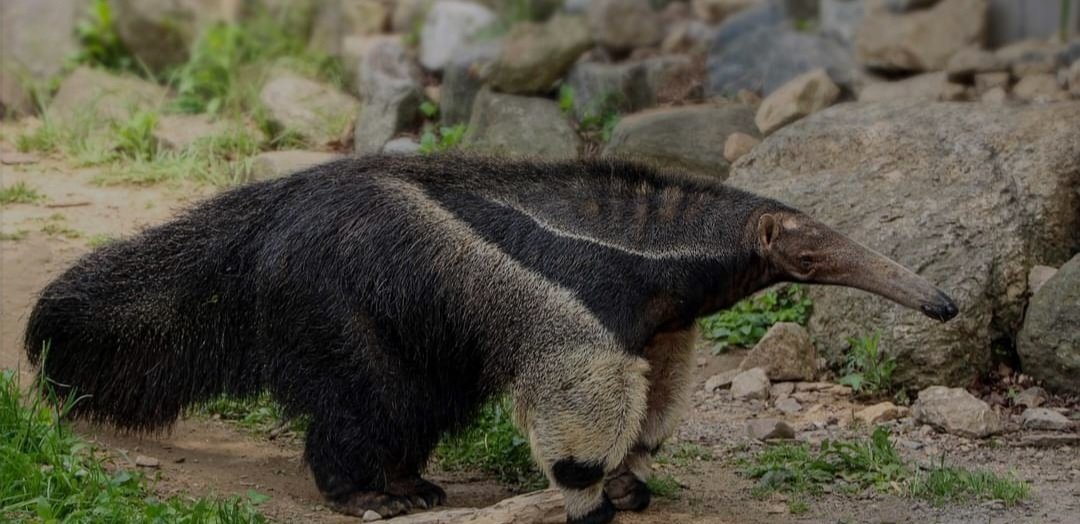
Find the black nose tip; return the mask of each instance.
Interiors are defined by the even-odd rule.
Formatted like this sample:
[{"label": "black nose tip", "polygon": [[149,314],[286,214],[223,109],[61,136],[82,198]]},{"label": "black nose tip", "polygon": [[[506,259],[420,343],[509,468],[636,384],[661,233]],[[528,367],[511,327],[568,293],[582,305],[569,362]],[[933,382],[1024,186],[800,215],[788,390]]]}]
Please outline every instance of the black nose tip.
[{"label": "black nose tip", "polygon": [[937,300],[925,304],[920,307],[923,313],[930,317],[943,322],[947,321],[955,317],[959,311],[952,299],[943,293],[939,293]]}]

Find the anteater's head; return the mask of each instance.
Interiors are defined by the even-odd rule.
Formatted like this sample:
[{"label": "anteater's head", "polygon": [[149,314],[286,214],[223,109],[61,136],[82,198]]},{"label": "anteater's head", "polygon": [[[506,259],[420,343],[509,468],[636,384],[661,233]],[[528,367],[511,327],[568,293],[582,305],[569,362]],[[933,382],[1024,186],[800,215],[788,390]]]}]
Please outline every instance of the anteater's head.
[{"label": "anteater's head", "polygon": [[956,316],[959,311],[950,297],[921,277],[892,260],[850,239],[802,213],[790,211],[765,212],[757,218],[756,239],[761,255],[770,265],[778,280],[848,286],[874,293],[921,312],[934,319],[946,321]]}]

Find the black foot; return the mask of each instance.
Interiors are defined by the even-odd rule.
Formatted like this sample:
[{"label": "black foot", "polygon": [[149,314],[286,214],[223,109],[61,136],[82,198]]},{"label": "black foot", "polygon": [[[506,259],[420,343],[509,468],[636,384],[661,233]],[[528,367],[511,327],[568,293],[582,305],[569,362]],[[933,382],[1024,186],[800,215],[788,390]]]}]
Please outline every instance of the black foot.
[{"label": "black foot", "polygon": [[387,487],[385,492],[372,491],[355,493],[344,498],[340,501],[331,503],[331,508],[345,514],[362,517],[366,511],[372,511],[384,518],[388,518],[409,512],[414,509],[428,509],[445,503],[446,497],[445,491],[435,484],[420,478],[391,482]]},{"label": "black foot", "polygon": [[633,474],[625,473],[624,474],[607,480],[604,489],[605,493],[610,499],[615,508],[620,511],[634,511],[639,512],[645,510],[651,503],[651,494],[646,484],[638,479]]},{"label": "black foot", "polygon": [[613,521],[616,513],[616,508],[606,494],[604,494],[602,504],[598,507],[590,512],[580,517],[574,518],[567,516],[567,524],[607,524]]}]

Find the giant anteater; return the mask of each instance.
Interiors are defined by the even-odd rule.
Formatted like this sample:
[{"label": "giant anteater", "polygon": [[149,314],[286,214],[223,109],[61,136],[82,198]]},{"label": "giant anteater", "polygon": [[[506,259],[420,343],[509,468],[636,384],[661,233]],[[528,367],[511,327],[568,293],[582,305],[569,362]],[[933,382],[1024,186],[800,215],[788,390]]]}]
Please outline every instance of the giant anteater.
[{"label": "giant anteater", "polygon": [[358,516],[370,509],[387,516],[444,502],[444,491],[419,476],[440,436],[463,426],[485,400],[504,391],[513,394],[516,421],[527,435],[539,465],[565,494],[569,522],[607,523],[618,509],[644,509],[650,498],[644,483],[652,455],[678,424],[691,376],[691,341],[695,321],[775,282],[794,281],[853,286],[879,294],[944,321],[957,314],[953,301],[920,277],[787,206],[712,181],[657,171],[634,163],[605,159],[550,163],[447,155],[411,158],[371,157],[336,161],[277,180],[239,187],[203,202],[172,221],[91,252],[44,289],[29,320],[24,344],[43,377],[68,394],[86,395],[72,415],[142,432],[168,427],[186,406],[223,394],[251,395],[266,389],[291,413],[310,416],[305,455],[321,492],[340,511]]}]

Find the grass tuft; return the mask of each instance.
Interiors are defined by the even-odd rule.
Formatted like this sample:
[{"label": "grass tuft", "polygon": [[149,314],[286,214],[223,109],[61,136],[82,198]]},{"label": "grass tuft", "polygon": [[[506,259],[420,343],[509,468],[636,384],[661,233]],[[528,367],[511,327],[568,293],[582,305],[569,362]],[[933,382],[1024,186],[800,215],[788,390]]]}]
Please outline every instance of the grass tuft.
[{"label": "grass tuft", "polygon": [[812,302],[800,285],[791,285],[769,291],[743,300],[728,309],[698,321],[705,339],[715,342],[714,353],[724,352],[731,347],[751,347],[759,341],[773,324],[780,322],[793,322],[805,326],[812,311]]},{"label": "grass tuft", "polygon": [[886,394],[893,390],[893,381],[892,376],[896,366],[895,359],[885,354],[879,347],[880,339],[880,332],[868,337],[852,338],[848,340],[850,348],[846,356],[846,361],[843,374],[838,383],[851,386],[854,392],[869,395]]},{"label": "grass tuft", "polygon": [[45,197],[34,188],[24,182],[20,181],[0,189],[0,205],[13,204],[17,203],[26,204],[32,204],[44,200]]},{"label": "grass tuft", "polygon": [[785,492],[801,502],[803,497],[820,495],[828,485],[840,492],[857,493],[867,489],[901,494],[939,504],[980,500],[1000,500],[1007,506],[1014,505],[1030,496],[1030,486],[1023,481],[983,471],[972,472],[942,465],[923,472],[916,472],[904,462],[890,440],[888,429],[878,426],[869,439],[848,442],[842,441],[824,441],[816,453],[806,444],[782,444],[768,447],[751,460],[743,462],[741,473],[759,481],[753,492],[755,496],[766,496],[774,492]]},{"label": "grass tuft", "polygon": [[435,454],[436,459],[443,468],[452,471],[473,469],[492,474],[502,482],[521,489],[545,488],[547,482],[533,461],[528,443],[513,424],[511,402],[504,398],[485,405],[472,425],[457,434],[444,438],[437,448]]},{"label": "grass tuft", "polygon": [[140,473],[105,466],[98,453],[59,422],[77,400],[70,399],[61,404],[43,388],[23,394],[12,371],[4,371],[0,376],[0,508],[0,522],[83,522],[96,523],[129,522],[135,523],[190,522],[223,524],[265,522],[255,509],[253,501],[239,498],[186,500],[179,497],[161,500],[155,496]]},{"label": "grass tuft", "polygon": [[662,498],[671,499],[677,498],[683,487],[671,475],[666,475],[654,474],[647,479],[646,484],[652,495]]}]

